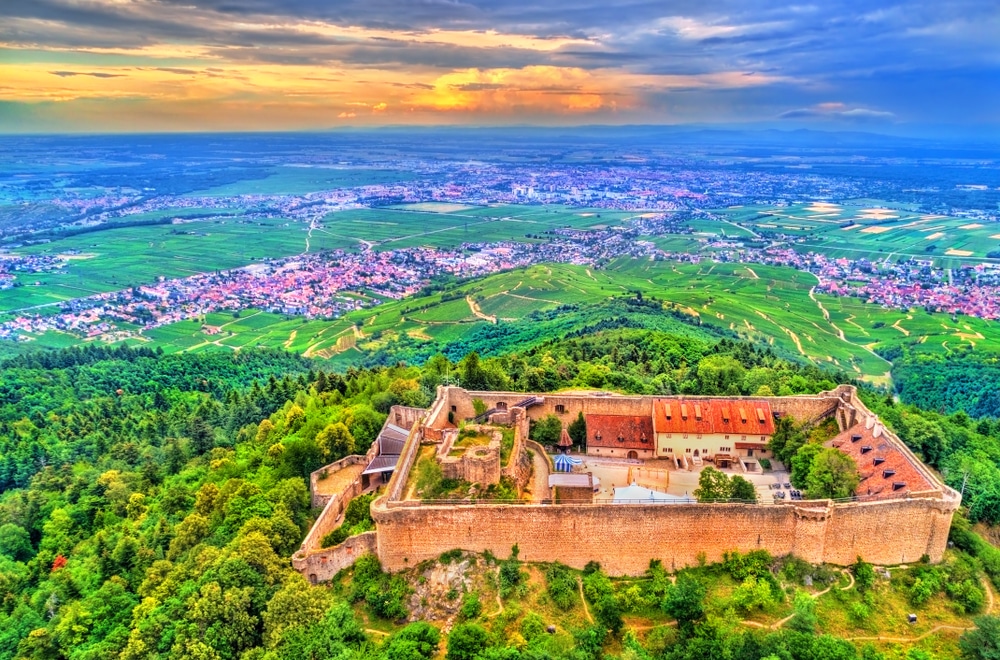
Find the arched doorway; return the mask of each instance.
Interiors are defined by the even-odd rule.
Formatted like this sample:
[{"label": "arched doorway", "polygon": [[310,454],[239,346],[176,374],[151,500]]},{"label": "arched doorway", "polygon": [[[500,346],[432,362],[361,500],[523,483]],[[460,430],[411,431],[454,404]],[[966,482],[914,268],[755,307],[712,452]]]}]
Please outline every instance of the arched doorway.
[{"label": "arched doorway", "polygon": [[694,449],[693,454],[694,457],[698,457],[699,455],[699,451],[698,449]]},{"label": "arched doorway", "polygon": [[638,458],[638,452],[633,450],[628,452],[627,457],[629,459],[637,460]]}]

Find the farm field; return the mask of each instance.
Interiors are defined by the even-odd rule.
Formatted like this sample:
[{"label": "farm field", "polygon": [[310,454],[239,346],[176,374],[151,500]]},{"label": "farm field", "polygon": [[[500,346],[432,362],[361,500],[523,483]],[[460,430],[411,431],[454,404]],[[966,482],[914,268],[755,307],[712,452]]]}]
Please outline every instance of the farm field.
[{"label": "farm field", "polygon": [[[293,255],[305,251],[308,229],[305,225],[278,219],[249,221],[233,218],[180,224],[114,228],[65,238],[16,250],[18,254],[71,255],[67,264],[60,272],[37,274],[27,281],[38,285],[0,292],[0,311],[6,311],[117,290],[154,281],[159,277],[172,278],[192,276],[199,273],[244,266],[256,260]],[[314,232],[310,242],[310,251],[346,247],[351,244],[335,237]]]},{"label": "farm field", "polygon": [[799,203],[784,207],[754,206],[735,207],[714,212],[722,218],[760,232],[801,237],[805,241],[795,244],[797,250],[819,252],[835,258],[844,257],[855,259],[885,260],[903,258],[929,259],[941,267],[952,267],[989,260],[1000,261],[1000,223],[981,222],[965,218],[923,214],[900,208],[883,208],[874,200],[863,200],[860,206],[852,206],[822,203]]},{"label": "farm field", "polygon": [[407,181],[417,178],[415,174],[407,171],[369,168],[340,168],[283,166],[274,168],[261,178],[249,179],[196,191],[188,195],[193,197],[210,196],[233,196],[255,194],[301,194],[343,188]]},{"label": "farm field", "polygon": [[495,242],[504,241],[537,242],[542,239],[534,237],[544,232],[558,228],[588,229],[618,225],[637,213],[568,207],[555,205],[541,206],[526,206],[508,205],[476,207],[437,203],[422,203],[383,208],[345,211],[330,214],[324,221],[324,229],[341,236],[379,243],[376,249],[395,249],[409,247],[434,247],[457,248],[464,242]]},{"label": "farm field", "polygon": [[206,336],[199,323],[187,322],[149,331],[146,336],[169,352],[215,345],[232,348],[259,345],[284,348],[314,356],[331,357],[350,349],[373,351],[402,336],[443,345],[462,338],[476,327],[493,322],[518,322],[533,312],[551,310],[566,304],[586,304],[639,291],[696,322],[728,330],[744,338],[769,345],[781,353],[829,368],[839,368],[871,382],[885,385],[890,379],[891,363],[875,354],[876,349],[908,344],[914,351],[940,354],[964,348],[1000,354],[1000,324],[975,318],[890,310],[858,301],[813,293],[814,275],[781,267],[733,264],[691,264],[629,259],[621,259],[602,271],[569,265],[541,265],[494,275],[430,296],[394,301],[356,312],[333,322],[290,319],[260,312],[244,312],[239,319],[228,318],[219,336]]},{"label": "farm field", "polygon": [[[256,346],[287,349],[294,352],[312,355],[317,351],[337,349],[339,337],[346,333],[352,337],[351,325],[344,321],[332,322],[289,317],[257,310],[243,310],[237,318],[230,314],[209,314],[202,319],[185,321],[145,331],[144,336],[148,346],[160,346],[168,353],[200,350],[213,347],[233,350]],[[202,326],[214,326],[217,330],[208,331]]]},{"label": "farm field", "polygon": [[[222,217],[172,224],[108,228],[13,250],[13,254],[69,255],[69,261],[61,271],[23,278],[26,286],[0,292],[0,312],[19,310],[151,283],[161,276],[168,279],[244,266],[263,258],[277,258],[328,249],[357,249],[368,243],[385,250],[419,246],[458,247],[462,242],[503,241],[535,242],[540,239],[526,238],[557,227],[583,228],[619,223],[636,214],[561,207],[515,206],[454,208],[459,205],[429,203],[408,206],[438,210],[434,211],[400,208],[346,210],[330,214],[310,232],[306,224],[282,219],[247,220],[240,217]],[[211,209],[176,209],[131,216],[132,221],[210,212],[226,215]]]},{"label": "farm field", "polygon": [[[215,314],[146,331],[141,341],[169,352],[261,346],[285,349],[315,357],[331,358],[356,349],[372,351],[401,336],[443,345],[460,339],[477,327],[498,320],[502,323],[519,322],[532,312],[552,310],[564,304],[586,304],[639,291],[696,322],[728,330],[744,338],[770,345],[781,353],[830,368],[839,368],[874,383],[885,384],[890,380],[891,364],[873,351],[906,344],[914,351],[941,354],[965,348],[1000,354],[1000,326],[997,322],[916,311],[887,310],[858,300],[812,293],[817,280],[810,274],[780,267],[732,264],[692,264],[622,259],[602,271],[568,265],[541,265],[491,276],[430,296],[387,302],[374,308],[360,310],[336,321],[308,320],[246,309],[237,318],[230,314]],[[50,333],[35,338],[38,346],[61,347],[80,342],[63,333]],[[216,326],[219,330],[211,335],[202,326]]]}]

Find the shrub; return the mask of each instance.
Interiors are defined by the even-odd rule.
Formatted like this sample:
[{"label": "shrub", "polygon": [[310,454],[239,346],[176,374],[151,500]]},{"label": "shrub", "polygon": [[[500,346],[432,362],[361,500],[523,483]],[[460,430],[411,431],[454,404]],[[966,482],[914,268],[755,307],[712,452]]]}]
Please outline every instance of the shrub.
[{"label": "shrub", "polygon": [[748,613],[755,609],[767,609],[774,604],[775,598],[770,585],[766,580],[759,579],[753,575],[749,575],[733,593],[731,601],[735,609]]},{"label": "shrub", "polygon": [[872,565],[863,561],[859,555],[854,565],[852,565],[851,570],[853,574],[857,588],[860,593],[864,593],[868,591],[875,585],[876,575]]},{"label": "shrub", "polygon": [[440,634],[437,628],[425,622],[414,622],[389,637],[382,648],[381,657],[387,660],[394,660],[398,658],[405,658],[409,660],[417,658],[428,660],[436,656],[440,640]]},{"label": "shrub", "polygon": [[351,593],[351,600],[355,602],[363,600],[375,616],[396,621],[403,618],[408,614],[403,601],[409,593],[409,588],[405,580],[400,576],[391,576],[383,571],[377,557],[371,554],[364,554],[355,562]]},{"label": "shrub", "polygon": [[568,567],[560,563],[554,563],[547,568],[545,573],[547,593],[557,607],[563,610],[569,610],[575,605],[577,588],[576,578]]},{"label": "shrub", "polygon": [[686,572],[680,572],[675,583],[667,587],[666,594],[662,603],[662,608],[665,614],[677,620],[679,629],[686,634],[690,632],[695,624],[705,617],[704,599],[707,591],[705,586],[693,576]]},{"label": "shrub", "polygon": [[474,591],[464,594],[459,611],[459,615],[461,619],[466,620],[474,619],[480,616],[482,612],[482,606],[478,592]]},{"label": "shrub", "polygon": [[817,617],[815,611],[815,599],[807,593],[803,591],[797,591],[793,601],[794,616],[788,624],[791,629],[801,632],[810,634],[814,633],[817,622]]},{"label": "shrub", "polygon": [[511,556],[500,563],[499,578],[499,589],[501,597],[505,598],[517,587],[521,584],[524,576],[520,569],[520,563],[518,559],[519,550],[516,543],[512,548]]},{"label": "shrub", "polygon": [[1000,656],[1000,617],[990,615],[977,617],[974,621],[976,628],[964,633],[959,640],[959,646],[964,660],[997,660]]},{"label": "shrub", "polygon": [[446,660],[474,660],[478,654],[485,650],[489,645],[489,635],[483,627],[474,623],[462,623],[453,628],[448,639]]}]

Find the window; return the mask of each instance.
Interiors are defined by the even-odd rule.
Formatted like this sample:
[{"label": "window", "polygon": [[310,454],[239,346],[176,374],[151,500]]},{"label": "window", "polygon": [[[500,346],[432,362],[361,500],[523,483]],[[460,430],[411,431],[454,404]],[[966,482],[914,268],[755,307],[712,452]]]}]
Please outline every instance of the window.
[{"label": "window", "polygon": [[667,433],[666,435],[665,433],[665,437],[668,439],[672,438],[672,434]]},{"label": "window", "polygon": [[742,441],[746,441],[747,440],[747,436],[743,435],[741,438]]},{"label": "window", "polygon": [[719,452],[723,453],[727,453],[731,451],[731,447],[725,446],[720,446],[719,448]]},{"label": "window", "polygon": [[556,404],[555,407],[555,411],[556,413],[561,414],[565,413],[565,406],[562,404]]},{"label": "window", "polygon": [[752,457],[754,454],[754,450],[752,449],[748,449],[747,451],[747,455],[748,457]]},{"label": "window", "polygon": [[457,406],[455,405],[453,405],[449,408],[451,408],[451,412],[457,412]]},{"label": "window", "polygon": [[667,453],[673,453],[673,452],[672,448],[668,448],[670,447],[664,449],[666,450],[663,450]]},{"label": "window", "polygon": [[688,434],[684,434],[683,437],[685,439],[689,438],[688,437]]},{"label": "window", "polygon": [[507,410],[507,403],[503,401],[499,401],[501,402],[497,402],[496,407],[499,410]]},{"label": "window", "polygon": [[701,439],[702,437],[702,433],[701,435],[700,433],[696,435],[697,439]]},{"label": "window", "polygon": [[728,441],[730,438],[730,436],[726,434],[724,439]]},{"label": "window", "polygon": [[766,442],[767,440],[766,436],[761,436],[761,442]]},{"label": "window", "polygon": [[691,453],[692,451],[692,449],[690,448],[686,448],[685,451],[687,453]]}]

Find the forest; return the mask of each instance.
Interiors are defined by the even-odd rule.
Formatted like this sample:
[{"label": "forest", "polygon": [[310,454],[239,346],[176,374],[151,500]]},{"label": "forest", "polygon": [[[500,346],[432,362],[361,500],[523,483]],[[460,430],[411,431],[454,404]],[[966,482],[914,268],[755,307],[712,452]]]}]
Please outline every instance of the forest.
[{"label": "forest", "polygon": [[[696,336],[608,323],[601,328],[536,342],[523,351],[484,357],[472,351],[458,359],[434,354],[420,366],[397,363],[331,371],[321,363],[273,350],[166,355],[143,349],[97,347],[23,356],[4,362],[0,391],[0,658],[147,659],[432,658],[445,651],[447,659],[624,658],[881,658],[881,651],[818,633],[804,604],[800,626],[773,631],[735,629],[713,615],[705,616],[700,584],[719,571],[734,571],[751,604],[764,596],[767,580],[757,568],[710,567],[670,586],[653,566],[649,590],[631,593],[595,568],[579,576],[597,622],[552,637],[524,610],[517,620],[486,619],[473,604],[445,640],[437,628],[418,621],[407,624],[410,581],[384,573],[371,556],[330,587],[309,585],[289,564],[317,512],[309,507],[308,474],[325,464],[369,447],[392,405],[428,406],[438,384],[457,376],[467,388],[547,391],[570,387],[602,388],[634,393],[785,394],[817,392],[847,381],[847,376],[787,360],[768,349],[705,334]],[[984,611],[977,574],[1000,583],[999,553],[974,531],[1000,520],[1000,421],[929,411],[898,403],[877,391],[865,391],[866,402],[955,487],[965,484],[969,520],[955,538],[961,566],[928,576],[918,587],[972,614]],[[638,638],[617,622],[631,606],[650,608],[678,624],[676,629]],[[526,571],[514,554],[496,564],[503,598],[516,600]],[[974,636],[996,630],[996,620],[986,616],[963,643],[978,652],[985,648]],[[952,595],[944,593],[953,569],[973,586]],[[790,603],[794,595],[772,592],[773,600]],[[546,584],[567,584],[557,570]],[[519,642],[508,644],[516,626]]]}]

